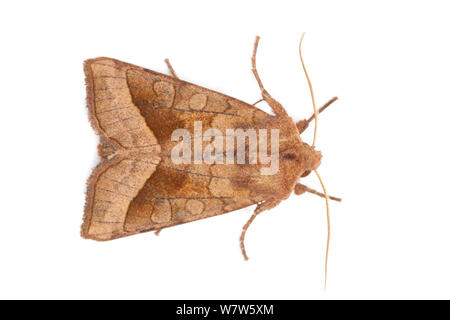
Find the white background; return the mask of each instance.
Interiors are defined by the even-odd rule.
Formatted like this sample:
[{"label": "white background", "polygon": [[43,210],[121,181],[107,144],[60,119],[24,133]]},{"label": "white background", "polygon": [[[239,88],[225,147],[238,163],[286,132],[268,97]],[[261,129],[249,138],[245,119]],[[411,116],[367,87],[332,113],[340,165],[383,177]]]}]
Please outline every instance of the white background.
[{"label": "white background", "polygon": [[[0,298],[147,298],[151,299],[188,298],[450,298],[449,213],[448,199],[449,161],[448,141],[450,53],[448,8],[447,1],[81,1],[71,3],[59,1],[13,1],[0,4],[1,165]],[[252,103],[261,97],[250,69],[250,59],[255,35],[261,36],[258,60],[260,74],[268,91],[282,103],[295,120],[308,117],[312,111],[309,93],[298,55],[298,43],[302,31],[307,31],[303,51],[319,105],[336,95],[341,99],[321,116],[317,144],[324,155],[320,171],[330,194],[344,197],[343,203],[331,203],[332,233],[327,293],[322,292],[326,233],[325,202],[314,195],[293,196],[274,209],[259,215],[247,234],[248,263],[243,261],[238,241],[242,226],[252,213],[252,208],[164,230],[159,237],[147,233],[105,243],[83,240],[79,235],[84,203],[85,182],[97,161],[96,148],[98,139],[88,123],[82,62],[89,57],[108,56],[161,72],[168,72],[162,59],[169,57],[179,76],[183,79]],[[312,174],[303,182],[314,188],[321,187]],[[311,143],[311,127],[303,138]]]}]

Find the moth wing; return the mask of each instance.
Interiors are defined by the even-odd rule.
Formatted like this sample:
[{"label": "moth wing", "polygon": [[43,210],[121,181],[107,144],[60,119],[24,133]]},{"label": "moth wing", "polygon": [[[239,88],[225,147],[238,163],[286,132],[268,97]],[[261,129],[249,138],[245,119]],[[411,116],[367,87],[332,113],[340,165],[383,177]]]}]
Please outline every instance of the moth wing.
[{"label": "moth wing", "polygon": [[171,136],[174,130],[181,128],[187,129],[193,134],[193,126],[195,121],[201,121],[204,131],[210,128],[215,128],[225,133],[226,129],[232,128],[265,127],[268,122],[274,121],[276,117],[270,115],[255,107],[237,99],[228,96],[157,72],[130,65],[127,74],[127,81],[133,103],[137,106],[146,120],[148,126],[152,131],[163,148],[165,143],[169,143],[170,148]]},{"label": "moth wing", "polygon": [[[248,188],[248,184],[261,178],[258,166],[240,166],[221,164],[174,164],[170,157],[172,148],[178,143],[171,139],[172,131],[182,128],[194,132],[194,121],[201,121],[204,131],[212,127],[224,131],[228,128],[247,128],[251,126],[266,128],[274,124],[274,117],[246,103],[219,93],[149,70],[107,58],[86,61],[85,67],[88,90],[88,105],[93,126],[101,136],[101,148],[107,157],[94,171],[88,185],[88,197],[82,236],[99,240],[108,240],[141,232],[159,229],[225,213],[263,201],[268,196],[256,188]],[[122,148],[132,151],[125,156],[108,158],[109,144],[112,150]],[[267,185],[267,181],[262,181],[260,185]]]},{"label": "moth wing", "polygon": [[[105,58],[86,60],[84,67],[86,78],[88,112],[91,124],[100,136],[101,144],[98,149],[104,157],[100,163],[93,171],[88,181],[84,220],[81,233],[83,237],[99,240],[108,240],[122,235],[124,223],[130,202],[138,193],[147,179],[151,176],[160,160],[158,156],[160,150],[155,137],[148,127],[138,108],[133,104],[126,80],[126,66]],[[145,150],[145,155],[133,154],[126,154],[126,150]],[[124,151],[121,156],[113,156],[118,149]]]},{"label": "moth wing", "polygon": [[124,227],[126,232],[132,234],[147,231],[156,230],[201,219],[215,216],[239,209],[262,201],[263,197],[255,194],[248,190],[233,187],[227,178],[218,178],[209,174],[206,169],[196,168],[184,169],[165,166],[159,166],[146,182],[139,194],[133,200],[130,205]]},{"label": "moth wing", "polygon": [[[161,147],[161,162],[130,205],[125,224],[125,232],[135,233],[160,229],[218,215],[249,206],[264,200],[264,196],[236,181],[237,175],[241,181],[247,171],[237,170],[235,165],[217,164],[175,164],[170,157],[172,149],[179,142],[171,140],[171,134],[177,129],[187,129],[192,135],[192,141],[203,138],[195,135],[194,122],[201,122],[203,132],[213,128],[225,134],[227,129],[254,126],[265,128],[275,118],[246,103],[217,92],[149,70],[132,66],[127,72],[127,78],[133,102],[140,109],[149,127],[155,135]],[[251,176],[260,176],[258,167],[252,167]],[[208,143],[202,142],[203,147]]]},{"label": "moth wing", "polygon": [[126,74],[128,69],[128,65],[109,58],[98,58],[85,61],[84,65],[84,69],[86,77],[87,97],[87,104],[91,123],[98,134],[108,142],[126,149],[144,148],[153,145],[157,143],[155,136],[147,126],[145,120],[140,111],[133,102],[128,86]]}]

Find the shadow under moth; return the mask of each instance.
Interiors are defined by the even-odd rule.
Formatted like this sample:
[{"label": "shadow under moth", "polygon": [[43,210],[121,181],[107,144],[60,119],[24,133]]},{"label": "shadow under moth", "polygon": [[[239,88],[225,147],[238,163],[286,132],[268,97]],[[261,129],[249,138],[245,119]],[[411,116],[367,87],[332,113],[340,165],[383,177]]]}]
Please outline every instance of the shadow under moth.
[{"label": "shadow under moth", "polygon": [[[98,149],[101,161],[93,171],[87,183],[87,193],[84,218],[81,230],[82,237],[102,241],[109,240],[149,231],[159,231],[165,228],[226,213],[256,204],[253,215],[243,228],[240,243],[243,256],[247,259],[244,243],[246,230],[258,214],[275,207],[293,192],[297,195],[308,192],[324,197],[326,201],[328,226],[328,236],[325,263],[325,280],[327,268],[329,241],[329,210],[328,199],[341,200],[329,196],[317,171],[321,158],[321,153],[315,149],[318,114],[338,98],[333,99],[318,110],[315,103],[313,90],[301,54],[302,35],[299,48],[302,65],[309,84],[314,110],[314,116],[296,123],[290,118],[284,108],[264,88],[256,68],[256,54],[259,36],[255,42],[252,58],[252,70],[262,93],[262,100],[266,101],[273,111],[273,116],[251,105],[231,97],[184,81],[179,78],[166,58],[172,77],[110,58],[99,58],[87,60],[84,64],[87,92],[87,103],[90,122],[100,138]],[[297,182],[312,171],[317,174],[323,189],[323,194]],[[301,140],[300,135],[312,120],[315,121],[314,142],[309,145]],[[244,139],[240,140],[236,132],[244,133]],[[174,131],[184,133],[174,139]],[[276,170],[269,170],[272,163],[276,163]],[[244,157],[246,161],[239,161],[239,155]],[[271,157],[266,156],[268,151],[272,150]],[[180,136],[184,144],[180,146]],[[181,158],[173,158],[181,153]]]}]

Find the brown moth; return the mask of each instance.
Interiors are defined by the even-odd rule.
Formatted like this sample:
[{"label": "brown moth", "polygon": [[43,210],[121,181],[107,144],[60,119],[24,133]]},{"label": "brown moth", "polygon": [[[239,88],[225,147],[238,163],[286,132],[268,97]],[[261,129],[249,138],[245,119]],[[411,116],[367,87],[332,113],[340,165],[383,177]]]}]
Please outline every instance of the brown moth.
[{"label": "brown moth", "polygon": [[[257,36],[252,57],[252,69],[262,93],[262,100],[266,101],[273,111],[274,115],[267,114],[254,106],[217,92],[180,80],[167,60],[172,77],[110,58],[98,58],[85,61],[84,66],[87,90],[87,103],[90,121],[100,138],[98,149],[101,159],[88,181],[84,220],[81,232],[82,237],[101,241],[114,239],[148,231],[159,231],[164,228],[222,214],[255,204],[257,205],[254,213],[243,229],[240,241],[243,254],[247,260],[244,244],[245,232],[256,216],[263,211],[272,209],[293,192],[298,195],[309,192],[325,197],[328,205],[328,196],[313,190],[299,183],[299,179],[316,170],[321,160],[321,153],[300,139],[300,135],[314,118],[317,124],[317,114],[338,98],[333,99],[318,111],[315,107],[314,117],[296,123],[290,118],[284,108],[264,88],[256,70],[256,54],[259,38]],[[256,163],[233,164],[221,163],[174,163],[171,158],[171,151],[180,142],[171,140],[172,133],[180,127],[194,133],[194,122],[201,122],[204,130],[212,128],[221,130],[254,128],[279,131],[278,172],[270,175],[261,175],[261,169],[268,166],[259,159]],[[192,139],[194,144],[199,141],[202,146],[208,141],[194,135]],[[225,151],[235,151],[235,143]],[[268,150],[274,143],[268,140]]]}]

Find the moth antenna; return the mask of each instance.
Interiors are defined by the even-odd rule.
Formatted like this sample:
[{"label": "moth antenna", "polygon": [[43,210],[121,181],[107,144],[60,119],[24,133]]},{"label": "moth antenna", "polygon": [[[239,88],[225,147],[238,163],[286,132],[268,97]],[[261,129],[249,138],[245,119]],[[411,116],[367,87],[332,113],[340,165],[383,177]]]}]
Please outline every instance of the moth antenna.
[{"label": "moth antenna", "polygon": [[319,113],[317,109],[315,100],[314,95],[314,93],[310,79],[306,69],[304,61],[302,56],[302,52],[301,48],[305,33],[303,33],[300,40],[299,48],[299,52],[300,58],[302,65],[309,87],[313,105],[314,113],[315,126],[314,133],[314,137],[312,145],[314,147],[316,142],[318,125],[318,115]]},{"label": "moth antenna", "polygon": [[318,178],[322,187],[325,198],[326,203],[327,223],[327,243],[326,247],[325,268],[324,289],[325,290],[326,290],[327,282],[327,274],[328,258],[329,254],[330,238],[330,229],[331,231],[330,224],[330,218],[329,203],[329,199],[325,186],[321,177],[316,169],[314,171]]}]

